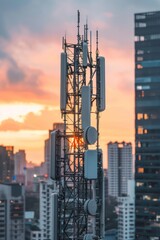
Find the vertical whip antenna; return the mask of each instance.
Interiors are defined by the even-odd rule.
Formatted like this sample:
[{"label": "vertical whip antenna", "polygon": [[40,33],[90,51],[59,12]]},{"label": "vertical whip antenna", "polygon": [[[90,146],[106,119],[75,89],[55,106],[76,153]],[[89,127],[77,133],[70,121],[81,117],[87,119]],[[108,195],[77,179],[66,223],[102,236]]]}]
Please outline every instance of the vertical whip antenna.
[{"label": "vertical whip antenna", "polygon": [[86,41],[88,41],[88,18],[86,18]]},{"label": "vertical whip antenna", "polygon": [[62,37],[62,48],[64,51],[64,37]]},{"label": "vertical whip antenna", "polygon": [[92,56],[92,31],[90,31],[90,59]]},{"label": "vertical whip antenna", "polygon": [[88,40],[88,19],[86,19],[86,24],[84,26],[84,41],[87,42]]},{"label": "vertical whip antenna", "polygon": [[80,27],[80,11],[78,9],[77,14],[77,29],[78,33],[77,34],[77,39],[79,43],[80,37],[80,31],[79,33]]},{"label": "vertical whip antenna", "polygon": [[84,40],[86,43],[87,39],[86,26],[87,25],[84,25]]},{"label": "vertical whip antenna", "polygon": [[66,31],[65,34],[62,38],[62,48],[64,51],[65,53],[66,47]]},{"label": "vertical whip antenna", "polygon": [[99,55],[98,42],[98,29],[96,32],[96,57],[100,56]]}]

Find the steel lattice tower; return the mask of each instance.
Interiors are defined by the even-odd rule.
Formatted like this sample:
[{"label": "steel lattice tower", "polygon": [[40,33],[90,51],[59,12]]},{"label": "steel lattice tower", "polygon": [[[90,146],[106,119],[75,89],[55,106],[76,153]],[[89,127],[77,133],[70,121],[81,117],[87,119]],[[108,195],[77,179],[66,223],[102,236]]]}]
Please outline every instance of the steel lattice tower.
[{"label": "steel lattice tower", "polygon": [[[92,35],[90,31],[90,42],[88,39],[88,24],[84,25],[84,33],[80,36],[80,14],[78,10],[77,33],[77,43],[68,43],[63,37],[63,48],[64,52],[61,55],[61,111],[64,122],[64,132],[57,131],[53,133],[53,142],[54,146],[52,152],[52,168],[53,172],[50,176],[56,181],[58,188],[58,194],[55,198],[54,205],[56,201],[57,207],[57,219],[56,223],[57,231],[55,235],[55,240],[73,239],[77,240],[86,239],[103,239],[103,233],[103,181],[102,158],[102,152],[99,148],[99,112],[104,110],[105,106],[105,83],[103,79],[105,74],[104,69],[104,57],[99,57],[98,42],[98,32],[96,32],[96,46],[95,61],[93,60],[92,51]],[[92,168],[89,158],[94,158],[93,163],[97,169]],[[90,176],[90,171],[92,172]]]}]

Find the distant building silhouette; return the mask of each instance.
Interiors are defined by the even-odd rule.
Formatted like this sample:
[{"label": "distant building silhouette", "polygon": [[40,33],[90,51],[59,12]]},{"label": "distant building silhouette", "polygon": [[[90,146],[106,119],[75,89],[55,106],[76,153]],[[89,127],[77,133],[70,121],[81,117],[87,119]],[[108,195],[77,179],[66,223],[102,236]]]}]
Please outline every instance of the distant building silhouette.
[{"label": "distant building silhouette", "polygon": [[44,155],[46,168],[46,172],[49,177],[50,174],[50,165],[51,149],[50,141],[51,133],[52,131],[57,130],[63,131],[64,129],[64,124],[62,123],[53,123],[53,129],[51,130],[49,130],[49,135],[48,139],[45,140]]},{"label": "distant building silhouette", "polygon": [[131,143],[121,142],[123,143],[113,142],[109,142],[108,145],[108,192],[109,196],[117,197],[127,193],[127,181],[131,179],[133,179],[133,175],[132,158],[132,147]]},{"label": "distant building silhouette", "polygon": [[24,187],[21,185],[12,183],[10,184],[0,184],[0,239],[11,240],[11,239],[16,240],[24,240],[25,238],[24,216],[25,207],[25,203],[24,196],[25,198],[24,191]]},{"label": "distant building silhouette", "polygon": [[139,13],[135,14],[135,131],[136,148],[135,155],[135,175],[136,187],[135,191],[136,197],[136,240],[155,240],[160,239],[160,11],[155,12]]},{"label": "distant building silhouette", "polygon": [[0,183],[11,182],[14,174],[14,147],[12,146],[0,146]]},{"label": "distant building silhouette", "polygon": [[16,182],[23,183],[23,184],[25,183],[26,169],[26,155],[25,150],[20,150],[14,154],[14,177]]}]

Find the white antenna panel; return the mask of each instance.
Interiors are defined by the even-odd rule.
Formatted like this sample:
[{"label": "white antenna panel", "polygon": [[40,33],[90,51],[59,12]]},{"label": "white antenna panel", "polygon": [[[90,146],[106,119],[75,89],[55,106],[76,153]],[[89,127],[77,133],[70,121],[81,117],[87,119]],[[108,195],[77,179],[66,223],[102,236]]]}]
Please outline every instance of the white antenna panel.
[{"label": "white antenna panel", "polygon": [[61,88],[60,99],[60,105],[61,111],[65,111],[66,109],[66,94],[67,78],[67,54],[65,53],[61,53],[61,86],[60,90]]},{"label": "white antenna panel", "polygon": [[50,178],[54,180],[56,179],[56,173],[57,175],[56,168],[56,142],[57,130],[52,132],[51,133],[51,141],[50,139],[51,143],[50,141],[51,150],[51,154],[50,167]]},{"label": "white antenna panel", "polygon": [[98,95],[99,102],[98,107],[98,111],[100,111],[100,112],[105,110],[105,104],[106,106],[105,99],[105,58],[103,57],[99,57],[99,97]]},{"label": "white antenna panel", "polygon": [[88,46],[86,42],[83,42],[83,67],[87,67],[87,60],[88,50]]},{"label": "white antenna panel", "polygon": [[86,127],[90,126],[90,119],[91,103],[91,99],[90,86],[83,86],[82,89],[82,125],[83,131]]},{"label": "white antenna panel", "polygon": [[97,150],[87,150],[86,152],[85,150],[84,157],[84,174],[86,179],[97,179],[97,171],[98,167],[97,162]]}]

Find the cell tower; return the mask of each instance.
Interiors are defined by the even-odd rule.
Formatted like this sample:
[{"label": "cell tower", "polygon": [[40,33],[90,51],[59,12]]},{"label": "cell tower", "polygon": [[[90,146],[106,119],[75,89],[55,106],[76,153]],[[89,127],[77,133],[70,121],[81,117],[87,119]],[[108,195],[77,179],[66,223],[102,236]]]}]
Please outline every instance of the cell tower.
[{"label": "cell tower", "polygon": [[84,25],[83,35],[80,35],[80,14],[78,10],[77,33],[77,43],[68,43],[65,37],[63,40],[63,51],[61,54],[61,98],[60,103],[61,111],[64,122],[64,132],[53,131],[51,135],[51,178],[56,181],[57,188],[57,192],[52,195],[54,210],[54,240],[65,240],[69,239],[76,240],[80,240],[103,239],[104,229],[103,175],[102,162],[102,152],[99,146],[99,113],[105,110],[105,61],[104,57],[99,56],[98,41],[98,30],[96,33],[96,43],[95,60],[93,59],[92,48],[92,32],[88,40],[88,24]]}]

